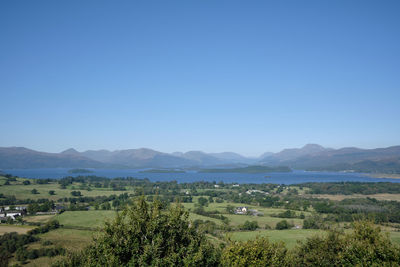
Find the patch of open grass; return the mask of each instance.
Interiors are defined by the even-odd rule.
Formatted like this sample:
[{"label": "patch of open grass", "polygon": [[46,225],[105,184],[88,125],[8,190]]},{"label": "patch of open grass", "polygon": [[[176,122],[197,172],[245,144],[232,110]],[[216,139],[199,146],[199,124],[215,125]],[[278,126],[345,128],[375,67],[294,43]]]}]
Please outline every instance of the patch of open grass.
[{"label": "patch of open grass", "polygon": [[[87,246],[92,241],[93,231],[69,229],[59,228],[60,229],[53,230],[43,234],[37,235],[40,237],[40,241],[27,245],[27,249],[38,249],[44,246],[41,244],[45,241],[51,241],[52,245],[47,247],[60,246],[64,248],[69,251],[77,251],[81,250]],[[24,266],[33,266],[37,267],[50,266],[58,260],[66,256],[62,256],[60,255],[55,257],[41,257],[33,260],[29,260]],[[17,262],[14,258],[14,262],[17,263]]]},{"label": "patch of open grass", "polygon": [[[60,256],[50,257],[42,257],[32,260],[28,260],[27,264],[22,265],[24,266],[29,267],[39,267],[50,266],[57,261],[57,260],[62,258],[64,256],[62,256],[58,255]],[[16,261],[15,263],[17,263]]]},{"label": "patch of open grass", "polygon": [[60,245],[68,250],[75,251],[79,250],[85,247],[90,243],[95,232],[88,230],[80,230],[72,229],[58,228],[60,229],[53,230],[43,234],[40,234],[41,241],[45,241],[47,240],[52,242],[55,246]]},{"label": "patch of open grass", "polygon": [[30,230],[36,227],[32,226],[20,225],[14,225],[0,224],[0,235],[4,234],[5,233],[16,232],[19,234],[24,234],[28,232]]},{"label": "patch of open grass", "polygon": [[357,198],[368,198],[366,197],[374,198],[378,200],[396,201],[400,201],[400,194],[399,194],[380,193],[382,194],[373,194],[367,195],[357,194],[347,195],[343,195],[337,194],[339,195],[323,194],[313,194],[308,196],[319,198],[323,198],[327,199],[340,201],[344,199]]},{"label": "patch of open grass", "polygon": [[24,220],[28,222],[43,223],[45,223],[51,220],[55,215],[35,215],[33,216],[27,216],[23,217]]},{"label": "patch of open grass", "polygon": [[[61,189],[59,184],[54,182],[46,184],[34,184],[31,179],[31,185],[24,185],[21,183],[17,182],[17,184],[14,182],[9,185],[4,186],[0,186],[0,193],[1,193],[7,196],[14,195],[18,199],[25,199],[29,198],[35,200],[44,198],[55,201],[59,199],[59,198],[72,197],[71,192],[74,191],[80,191],[83,196],[93,197],[98,196],[108,196],[113,194],[118,195],[124,193],[131,193],[134,191],[114,191],[110,188],[99,188],[91,187],[91,191],[84,189],[80,189],[80,183],[74,183],[74,185],[69,187],[65,189]],[[40,194],[31,194],[32,189],[36,189]],[[55,195],[50,195],[49,192],[51,190],[55,191]]]},{"label": "patch of open grass", "polygon": [[301,229],[291,229],[289,230],[271,230],[249,231],[245,231],[229,233],[226,235],[233,240],[244,241],[254,239],[258,236],[263,237],[268,237],[271,242],[277,242],[281,241],[285,243],[288,248],[292,248],[296,245],[298,241],[305,241],[309,237],[316,235],[323,235],[327,233],[323,230]]},{"label": "patch of open grass", "polygon": [[54,217],[56,219],[63,225],[67,227],[75,227],[90,228],[94,228],[101,227],[107,219],[111,219],[115,217],[117,211],[109,210],[99,210],[97,211],[67,211]]},{"label": "patch of open grass", "polygon": [[[296,218],[283,218],[273,217],[270,215],[280,213],[286,211],[286,209],[278,208],[269,208],[263,207],[230,202],[219,203],[210,203],[205,207],[203,208],[207,211],[218,211],[224,216],[228,217],[231,226],[236,227],[245,223],[245,221],[257,221],[258,225],[263,228],[267,225],[273,229],[279,221],[286,220],[296,225],[303,225],[303,220]],[[229,204],[234,207],[246,206],[250,209],[255,209],[264,214],[264,216],[241,215],[231,214],[227,213],[226,208]],[[205,216],[198,215],[191,212],[189,218],[192,220],[198,219],[214,221],[218,224],[222,224],[222,220],[215,219]],[[195,207],[195,203],[182,203],[186,210],[190,209],[193,211]],[[306,212],[294,211],[299,216],[301,212],[306,216],[312,215],[310,212]]]},{"label": "patch of open grass", "polygon": [[400,245],[400,232],[398,231],[390,231],[389,234],[389,236],[392,242],[398,245]]},{"label": "patch of open grass", "polygon": [[230,214],[228,215],[223,215],[227,217],[228,217],[230,221],[230,225],[234,226],[238,226],[244,224],[246,220],[247,221],[256,221],[260,227],[264,228],[266,224],[267,225],[272,228],[274,228],[279,221],[286,220],[291,223],[295,225],[301,225],[303,224],[303,220],[294,218],[294,219],[281,218],[266,216],[258,216],[242,215],[238,215]]},{"label": "patch of open grass", "polygon": [[221,225],[223,224],[221,220],[205,216],[200,215],[193,213],[189,213],[189,220],[194,221],[198,219],[205,221],[212,221],[216,223],[217,225]]}]

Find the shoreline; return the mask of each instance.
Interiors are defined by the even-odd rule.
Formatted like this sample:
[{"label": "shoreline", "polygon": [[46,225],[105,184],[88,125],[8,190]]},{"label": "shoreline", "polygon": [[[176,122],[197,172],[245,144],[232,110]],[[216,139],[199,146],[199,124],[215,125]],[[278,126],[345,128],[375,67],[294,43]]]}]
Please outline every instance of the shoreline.
[{"label": "shoreline", "polygon": [[382,179],[386,178],[393,179],[400,179],[400,174],[392,174],[376,173],[365,173],[365,175],[373,178],[378,178]]}]

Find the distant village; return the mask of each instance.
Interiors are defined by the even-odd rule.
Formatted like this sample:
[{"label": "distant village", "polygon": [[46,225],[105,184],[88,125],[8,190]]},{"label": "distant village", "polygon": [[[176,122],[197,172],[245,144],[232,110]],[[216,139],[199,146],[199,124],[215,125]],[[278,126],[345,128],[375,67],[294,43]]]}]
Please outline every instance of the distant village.
[{"label": "distant village", "polygon": [[[28,213],[28,206],[22,205],[20,206],[6,206],[0,207],[0,223],[6,223],[22,221],[23,216],[27,215]],[[33,214],[40,215],[54,215],[60,213],[66,209],[64,206],[58,205],[54,205],[54,206],[50,211],[42,212],[36,212]]]}]

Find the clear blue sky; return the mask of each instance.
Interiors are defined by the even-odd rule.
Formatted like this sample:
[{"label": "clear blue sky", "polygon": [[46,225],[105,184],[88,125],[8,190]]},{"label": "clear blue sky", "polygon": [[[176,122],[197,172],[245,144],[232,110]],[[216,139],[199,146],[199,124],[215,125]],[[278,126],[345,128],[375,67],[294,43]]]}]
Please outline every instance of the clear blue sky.
[{"label": "clear blue sky", "polygon": [[196,150],[209,152],[232,151],[255,156],[267,151],[276,151],[288,147],[299,147],[309,142],[331,147],[355,146],[367,148],[400,145],[400,1],[215,1],[18,1],[0,2],[0,95],[1,101],[0,124],[0,146],[23,146],[43,151],[56,152],[72,147],[79,150],[94,149],[115,149],[147,147],[166,152]]}]

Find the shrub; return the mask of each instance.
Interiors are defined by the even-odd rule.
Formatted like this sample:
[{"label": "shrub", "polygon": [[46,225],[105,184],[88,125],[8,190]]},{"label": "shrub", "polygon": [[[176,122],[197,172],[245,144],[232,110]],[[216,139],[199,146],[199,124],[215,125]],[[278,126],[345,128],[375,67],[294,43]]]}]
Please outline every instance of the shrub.
[{"label": "shrub", "polygon": [[287,250],[283,243],[270,243],[267,238],[257,238],[256,240],[252,240],[245,242],[234,242],[228,245],[223,251],[221,260],[222,266],[286,266],[286,258]]},{"label": "shrub", "polygon": [[325,237],[317,237],[310,238],[304,243],[299,246],[295,251],[293,259],[292,259],[294,266],[314,266],[318,264],[320,266],[398,266],[400,263],[400,248],[392,244],[388,236],[381,233],[380,227],[376,227],[370,222],[362,221],[355,223],[353,232],[347,234],[343,234],[338,232],[332,231]]},{"label": "shrub", "polygon": [[285,220],[283,220],[279,222],[276,225],[276,230],[281,230],[288,229],[294,226],[292,225]]},{"label": "shrub", "polygon": [[43,247],[44,246],[48,246],[53,244],[50,240],[46,240],[42,242]]},{"label": "shrub", "polygon": [[74,196],[82,196],[81,192],[79,191],[71,191],[71,195]]},{"label": "shrub", "polygon": [[36,189],[32,189],[31,192],[31,194],[39,194],[38,190]]},{"label": "shrub", "polygon": [[323,220],[320,216],[316,215],[311,217],[310,217],[304,220],[303,223],[303,228],[306,229],[319,229],[324,228],[324,224]]},{"label": "shrub", "polygon": [[106,223],[103,230],[98,236],[94,238],[94,242],[80,254],[76,254],[57,264],[61,266],[164,266],[217,266],[219,262],[219,250],[214,248],[207,240],[204,234],[191,225],[188,220],[188,213],[179,205],[172,207],[166,212],[161,211],[161,204],[158,200],[148,205],[143,198],[140,198],[134,205],[127,207],[111,222]]},{"label": "shrub", "polygon": [[198,200],[198,202],[200,206],[207,206],[208,202],[208,200],[207,199],[203,197],[199,197]]},{"label": "shrub", "polygon": [[259,227],[257,221],[248,221],[246,220],[244,224],[238,227],[242,230],[246,230],[253,231],[257,229]]}]

